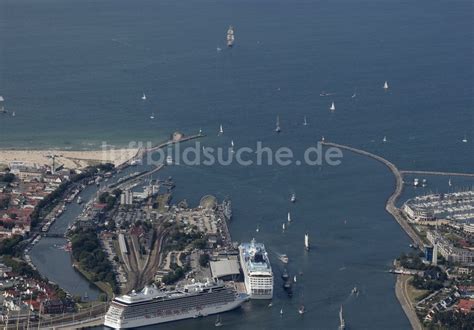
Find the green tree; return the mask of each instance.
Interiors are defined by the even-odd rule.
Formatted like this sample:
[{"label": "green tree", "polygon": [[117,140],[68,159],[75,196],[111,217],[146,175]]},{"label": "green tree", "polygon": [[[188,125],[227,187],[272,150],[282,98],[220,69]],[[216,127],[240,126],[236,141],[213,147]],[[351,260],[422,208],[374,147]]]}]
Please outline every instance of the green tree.
[{"label": "green tree", "polygon": [[206,267],[207,266],[210,259],[210,256],[206,253],[202,254],[201,254],[199,258],[199,263],[202,267]]}]

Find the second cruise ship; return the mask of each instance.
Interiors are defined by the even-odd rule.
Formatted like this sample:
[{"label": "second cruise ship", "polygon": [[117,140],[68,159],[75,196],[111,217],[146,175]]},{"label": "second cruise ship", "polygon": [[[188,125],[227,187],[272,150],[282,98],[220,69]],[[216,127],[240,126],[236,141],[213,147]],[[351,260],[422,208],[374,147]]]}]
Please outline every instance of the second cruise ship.
[{"label": "second cruise ship", "polygon": [[158,290],[155,286],[146,287],[140,292],[134,292],[114,298],[105,316],[105,326],[117,329],[130,328],[134,328],[190,318],[202,317],[232,310],[239,307],[243,303],[249,299],[248,295],[244,293],[238,293],[232,286],[228,286],[221,282],[214,282],[198,283],[196,282],[171,291],[166,291]]},{"label": "second cruise ship", "polygon": [[255,242],[255,238],[249,243],[242,243],[239,247],[240,262],[244,275],[246,290],[251,299],[272,299],[273,295],[273,274],[269,259],[264,244]]}]

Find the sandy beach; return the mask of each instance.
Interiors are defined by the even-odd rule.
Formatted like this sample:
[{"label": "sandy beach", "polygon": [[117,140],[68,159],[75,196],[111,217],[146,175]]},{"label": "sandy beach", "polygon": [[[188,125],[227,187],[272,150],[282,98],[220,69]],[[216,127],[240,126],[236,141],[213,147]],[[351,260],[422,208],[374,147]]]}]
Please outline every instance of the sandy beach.
[{"label": "sandy beach", "polygon": [[11,161],[22,161],[29,164],[46,165],[50,165],[52,161],[47,155],[56,155],[56,163],[64,165],[65,168],[72,169],[79,169],[91,165],[101,163],[112,163],[117,166],[129,160],[136,155],[138,149],[119,149],[87,151],[52,150],[0,150],[0,164],[8,165]]}]

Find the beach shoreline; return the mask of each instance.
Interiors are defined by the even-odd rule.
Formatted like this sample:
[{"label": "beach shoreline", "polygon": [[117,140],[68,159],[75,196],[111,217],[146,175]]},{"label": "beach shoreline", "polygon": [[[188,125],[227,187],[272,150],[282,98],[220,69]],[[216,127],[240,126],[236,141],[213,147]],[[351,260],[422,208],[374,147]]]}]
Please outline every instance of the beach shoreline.
[{"label": "beach shoreline", "polygon": [[55,155],[56,166],[62,165],[66,168],[75,170],[84,168],[91,165],[95,165],[101,163],[111,163],[117,166],[124,164],[137,155],[139,148],[126,148],[112,149],[90,150],[71,150],[49,149],[42,150],[36,149],[0,149],[0,164],[8,165],[12,162],[22,162],[26,165],[38,166],[51,165],[52,161],[51,156]]}]

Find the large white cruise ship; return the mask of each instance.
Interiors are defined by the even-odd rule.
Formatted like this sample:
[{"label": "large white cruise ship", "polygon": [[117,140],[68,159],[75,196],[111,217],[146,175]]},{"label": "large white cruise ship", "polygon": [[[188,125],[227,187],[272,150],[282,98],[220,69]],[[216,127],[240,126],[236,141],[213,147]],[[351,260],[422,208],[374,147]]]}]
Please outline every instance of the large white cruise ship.
[{"label": "large white cruise ship", "polygon": [[239,247],[240,262],[243,270],[246,289],[251,299],[272,299],[273,293],[273,274],[268,256],[263,243],[255,243],[255,239],[252,239],[251,243],[242,243]]},{"label": "large white cruise ship", "polygon": [[195,318],[223,312],[229,311],[238,307],[249,298],[247,294],[243,293],[238,293],[233,286],[228,286],[221,282],[207,282],[205,283],[193,283],[177,289],[173,291],[163,291],[158,289],[154,286],[146,287],[140,292],[134,292],[114,298],[105,316],[105,326],[117,329],[126,328],[132,328],[179,320],[189,318]]}]

